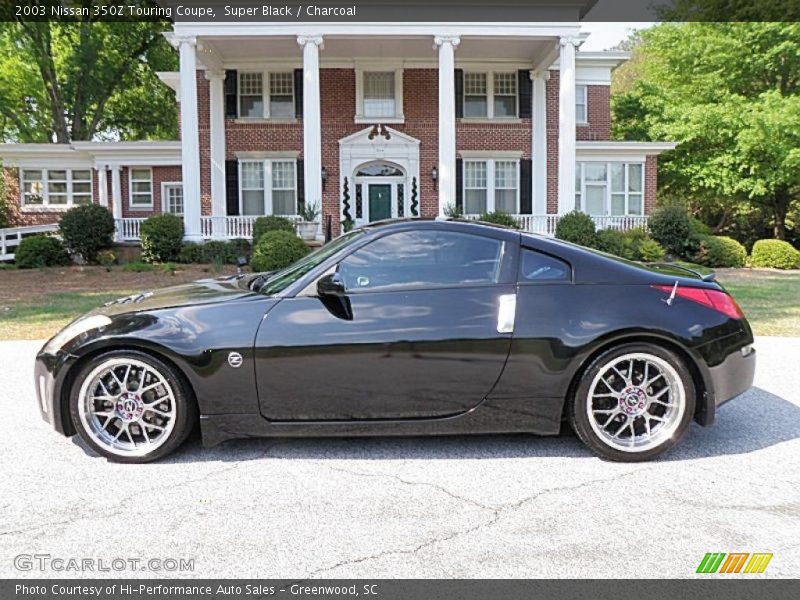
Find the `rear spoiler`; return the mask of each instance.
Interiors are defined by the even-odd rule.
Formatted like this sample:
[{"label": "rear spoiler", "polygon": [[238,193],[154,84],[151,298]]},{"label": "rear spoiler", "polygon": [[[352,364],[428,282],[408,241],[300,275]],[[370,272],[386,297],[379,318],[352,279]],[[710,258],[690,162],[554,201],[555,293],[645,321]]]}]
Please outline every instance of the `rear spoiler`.
[{"label": "rear spoiler", "polygon": [[716,272],[711,271],[705,274],[697,270],[688,267],[682,264],[661,262],[657,262],[655,263],[650,263],[652,266],[659,267],[659,266],[682,270],[699,278],[705,282],[712,282],[716,280]]}]

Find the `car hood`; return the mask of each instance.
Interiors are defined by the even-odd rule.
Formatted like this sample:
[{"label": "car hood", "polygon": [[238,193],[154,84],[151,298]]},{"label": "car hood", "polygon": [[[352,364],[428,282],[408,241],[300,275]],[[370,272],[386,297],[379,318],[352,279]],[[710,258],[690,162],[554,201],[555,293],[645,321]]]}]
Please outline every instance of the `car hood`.
[{"label": "car hood", "polygon": [[143,292],[112,300],[96,311],[97,313],[111,315],[183,306],[214,303],[233,300],[255,294],[245,287],[238,287],[239,277],[234,276],[209,279],[198,280],[192,283],[174,286]]}]

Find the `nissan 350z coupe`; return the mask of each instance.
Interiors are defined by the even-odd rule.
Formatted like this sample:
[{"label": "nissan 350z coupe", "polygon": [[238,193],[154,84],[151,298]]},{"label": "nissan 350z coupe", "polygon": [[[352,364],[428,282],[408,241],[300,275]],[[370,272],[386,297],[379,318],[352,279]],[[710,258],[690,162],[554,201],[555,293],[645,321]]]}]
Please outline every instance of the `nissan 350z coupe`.
[{"label": "nissan 350z coupe", "polygon": [[717,407],[751,387],[756,363],[751,330],[737,304],[714,279],[677,266],[633,263],[550,238],[482,224],[414,219],[376,223],[339,237],[283,271],[211,279],[119,299],[80,318],[49,340],[37,357],[35,379],[41,415],[62,435],[79,434],[92,449],[117,462],[146,462],[175,451],[198,422],[206,446],[238,437],[400,435],[524,432],[543,435],[557,435],[565,419],[590,450],[610,460],[645,461],[677,445],[692,420],[711,426]]}]

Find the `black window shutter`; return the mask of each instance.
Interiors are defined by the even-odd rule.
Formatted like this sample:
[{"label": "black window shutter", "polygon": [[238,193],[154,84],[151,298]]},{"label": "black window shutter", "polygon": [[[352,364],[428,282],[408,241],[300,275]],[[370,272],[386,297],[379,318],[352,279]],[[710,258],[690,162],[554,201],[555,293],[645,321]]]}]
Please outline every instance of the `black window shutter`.
[{"label": "black window shutter", "polygon": [[455,69],[455,114],[456,118],[463,118],[463,107],[464,85],[464,76],[463,69]]},{"label": "black window shutter", "polygon": [[518,70],[518,77],[519,105],[519,118],[532,118],[532,82],[529,70]]},{"label": "black window shutter", "polygon": [[521,181],[520,198],[520,210],[521,214],[532,214],[533,210],[532,203],[532,159],[522,159],[520,162],[520,177]]},{"label": "black window shutter", "polygon": [[226,70],[225,81],[224,85],[225,89],[225,116],[228,118],[236,118],[238,115],[237,99],[238,77],[238,72],[235,70]]},{"label": "black window shutter", "polygon": [[226,203],[227,215],[232,216],[239,215],[239,188],[238,165],[238,161],[234,160],[227,160],[225,164],[226,198]]},{"label": "black window shutter", "polygon": [[463,198],[463,159],[456,159],[456,208],[463,210],[464,205]]},{"label": "black window shutter", "polygon": [[296,164],[297,197],[297,207],[298,213],[305,207],[305,200],[304,159],[297,159]]},{"label": "black window shutter", "polygon": [[302,118],[303,114],[303,83],[304,79],[303,74],[303,69],[294,69],[294,83],[295,105],[295,118]]}]

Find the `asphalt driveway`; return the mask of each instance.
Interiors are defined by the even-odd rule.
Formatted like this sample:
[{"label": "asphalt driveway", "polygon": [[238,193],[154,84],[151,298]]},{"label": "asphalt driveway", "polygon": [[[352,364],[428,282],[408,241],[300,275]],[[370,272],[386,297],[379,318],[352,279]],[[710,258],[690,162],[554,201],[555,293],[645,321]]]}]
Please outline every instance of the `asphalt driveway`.
[{"label": "asphalt driveway", "polygon": [[[720,411],[715,428],[693,426],[680,448],[657,462],[634,465],[606,463],[589,454],[571,433],[553,439],[528,436],[384,439],[252,440],[232,442],[204,451],[196,439],[165,461],[148,465],[116,465],[94,455],[80,442],[56,435],[37,415],[32,379],[33,358],[40,342],[0,342],[0,577],[105,576],[101,573],[45,570],[18,571],[15,556],[42,554],[59,559],[194,559],[194,570],[182,576],[204,577],[691,577],[706,552],[774,552],[765,576],[800,576],[800,338],[759,338],[756,345],[760,355],[755,388]],[[149,577],[165,573],[127,569],[106,575]]]}]

